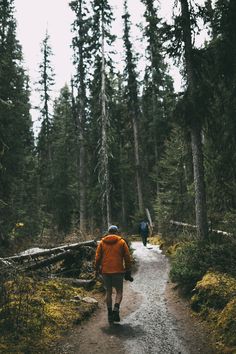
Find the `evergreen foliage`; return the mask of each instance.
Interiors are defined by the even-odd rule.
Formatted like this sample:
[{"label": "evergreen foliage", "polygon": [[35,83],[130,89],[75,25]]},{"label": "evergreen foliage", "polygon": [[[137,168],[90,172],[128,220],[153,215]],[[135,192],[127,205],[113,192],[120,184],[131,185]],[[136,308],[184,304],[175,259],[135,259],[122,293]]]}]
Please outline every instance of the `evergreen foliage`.
[{"label": "evergreen foliage", "polygon": [[[37,205],[35,205],[35,192],[32,186],[34,179],[34,146],[31,117],[29,112],[30,108],[28,82],[28,78],[23,69],[22,62],[23,61],[21,47],[16,38],[16,25],[14,17],[14,6],[13,1],[0,1],[0,154],[1,158],[0,165],[0,242],[6,244],[17,235],[37,233],[36,221],[37,215]],[[16,232],[17,226],[20,222],[22,228]]]},{"label": "evergreen foliage", "polygon": [[[42,45],[42,60],[39,67],[40,76],[39,87],[41,98],[40,114],[41,118],[41,127],[35,152],[30,113],[29,92],[29,83],[23,68],[21,48],[15,37],[14,1],[0,1],[1,10],[0,15],[0,126],[1,162],[0,166],[1,190],[0,194],[1,240],[9,240],[11,235],[34,234],[46,227],[68,233],[75,225],[83,233],[99,228],[104,230],[112,220],[125,227],[129,226],[149,208],[152,214],[155,208],[156,225],[163,234],[169,227],[169,220],[175,220],[195,224],[194,199],[199,190],[194,188],[198,174],[193,156],[200,156],[203,148],[205,179],[201,171],[201,183],[206,184],[208,215],[213,227],[235,232],[236,199],[235,122],[235,33],[234,28],[236,9],[234,1],[217,0],[214,4],[209,0],[202,6],[183,0],[179,2],[181,13],[174,9],[174,25],[165,24],[159,16],[158,1],[142,0],[144,11],[143,37],[146,44],[145,70],[139,76],[131,32],[132,24],[127,1],[124,1],[123,27],[124,57],[124,71],[117,74],[113,58],[113,44],[116,39],[112,33],[113,13],[108,1],[73,0],[69,3],[76,18],[72,24],[75,73],[71,90],[67,87],[62,88],[60,95],[52,106],[52,91],[54,76],[51,61],[52,52],[49,34],[45,35]],[[186,84],[180,95],[175,95],[166,60],[167,52],[181,65]],[[198,49],[194,44],[194,38],[199,32],[199,20],[203,21],[209,32],[209,39]],[[17,223],[25,224],[24,228],[15,227]],[[193,150],[193,142],[196,137],[195,146]]]},{"label": "evergreen foliage", "polygon": [[156,206],[156,217],[158,224],[159,231],[165,233],[170,227],[170,220],[184,220],[185,222],[194,223],[194,195],[193,178],[190,148],[190,142],[187,134],[185,134],[176,126],[172,131],[169,139],[165,143],[165,152],[160,162],[159,173],[160,186]]},{"label": "evergreen foliage", "polygon": [[71,103],[71,93],[66,85],[61,91],[59,98],[55,101],[54,108],[54,112],[52,124],[52,157],[53,179],[53,183],[51,191],[52,195],[52,211],[54,218],[54,222],[57,226],[58,230],[66,233],[71,229],[73,218],[73,214],[78,207],[77,203],[78,195],[78,187],[76,165],[75,163],[77,152],[75,123],[73,119]]},{"label": "evergreen foliage", "polygon": [[39,134],[37,144],[37,152],[38,162],[37,166],[38,170],[37,172],[39,180],[38,190],[40,201],[42,222],[45,227],[51,227],[52,204],[51,197],[51,189],[53,181],[52,156],[52,140],[51,136],[52,124],[51,99],[52,101],[51,93],[54,82],[54,72],[51,64],[52,50],[50,43],[50,37],[47,31],[45,37],[43,40],[41,48],[42,60],[39,66],[40,78],[38,85],[38,89],[40,93],[41,104],[40,111],[41,128]]}]

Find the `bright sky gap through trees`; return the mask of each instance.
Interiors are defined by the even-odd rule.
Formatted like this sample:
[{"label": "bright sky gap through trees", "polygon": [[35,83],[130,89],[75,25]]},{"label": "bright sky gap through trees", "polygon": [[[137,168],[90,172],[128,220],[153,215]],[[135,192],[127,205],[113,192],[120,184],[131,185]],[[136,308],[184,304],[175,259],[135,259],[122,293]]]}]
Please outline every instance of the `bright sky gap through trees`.
[{"label": "bright sky gap through trees", "polygon": [[[16,15],[17,23],[17,32],[18,38],[22,46],[25,63],[25,68],[28,70],[31,82],[31,88],[32,92],[31,99],[33,107],[37,105],[39,101],[38,94],[35,90],[35,83],[39,78],[39,64],[41,59],[40,46],[47,30],[50,37],[50,42],[54,56],[52,59],[52,64],[55,71],[55,97],[58,96],[60,90],[66,82],[69,82],[73,73],[71,39],[72,41],[71,25],[73,21],[73,14],[69,6],[69,0],[15,0]],[[143,22],[144,5],[139,1],[129,0],[129,10],[131,15],[134,44],[135,51],[144,56],[145,44],[141,42],[142,35],[137,25]],[[114,48],[117,53],[115,58],[117,67],[123,68],[122,53],[123,53],[122,28],[123,0],[110,0],[110,3],[113,8],[115,18],[113,30],[117,37]],[[160,0],[160,16],[169,21],[171,20],[174,0]],[[175,90],[178,91],[181,86],[181,77],[177,68],[171,65],[170,71],[174,80]],[[36,122],[38,118],[38,111],[32,108],[32,115],[36,131],[38,126]],[[139,70],[142,71],[144,67],[144,60],[140,59]],[[203,41],[204,33],[200,38],[200,43]],[[204,0],[199,0],[200,4]]]}]

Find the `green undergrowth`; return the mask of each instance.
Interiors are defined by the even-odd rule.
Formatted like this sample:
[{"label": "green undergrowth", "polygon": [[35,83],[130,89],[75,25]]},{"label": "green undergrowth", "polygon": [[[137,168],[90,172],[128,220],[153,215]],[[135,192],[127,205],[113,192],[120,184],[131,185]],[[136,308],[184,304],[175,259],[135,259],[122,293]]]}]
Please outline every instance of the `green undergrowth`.
[{"label": "green undergrowth", "polygon": [[171,263],[170,278],[182,294],[186,296],[190,299],[192,309],[203,319],[208,322],[216,344],[217,344],[217,353],[232,353],[236,354],[236,269],[236,243],[234,239],[212,234],[208,239],[203,241],[192,238],[181,237],[175,238],[175,241],[166,248],[170,256]]},{"label": "green undergrowth", "polygon": [[[81,288],[77,288],[55,279],[40,280],[36,278],[32,278],[19,275],[14,277],[14,280],[8,280],[1,284],[0,329],[0,352],[4,354],[9,353],[25,354],[26,353],[49,353],[53,345],[65,331],[70,329],[74,324],[78,324],[95,310],[97,304],[86,303],[82,298],[90,296],[91,292],[86,291]],[[99,283],[96,288],[92,293],[98,291]]]},{"label": "green undergrowth", "polygon": [[200,316],[208,322],[212,330],[219,353],[236,353],[236,278],[222,273],[209,271],[204,276],[196,285],[194,290],[194,294],[191,299],[191,305],[194,310],[198,312]]}]

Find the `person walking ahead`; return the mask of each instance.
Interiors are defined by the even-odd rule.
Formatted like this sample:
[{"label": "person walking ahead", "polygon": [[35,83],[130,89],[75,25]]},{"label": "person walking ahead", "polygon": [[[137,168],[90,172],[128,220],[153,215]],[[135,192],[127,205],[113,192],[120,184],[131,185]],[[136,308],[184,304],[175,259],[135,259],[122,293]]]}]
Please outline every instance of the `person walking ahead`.
[{"label": "person walking ahead", "polygon": [[146,246],[147,244],[147,239],[149,235],[149,225],[147,220],[142,220],[139,225],[139,233],[142,239],[143,245]]},{"label": "person walking ahead", "polygon": [[[114,225],[111,225],[108,230],[108,235],[102,238],[101,242],[98,244],[96,252],[95,261],[95,266],[96,274],[101,273],[103,278],[106,291],[106,301],[108,313],[108,320],[110,323],[114,321],[118,322],[120,321],[119,310],[123,295],[123,281],[124,275],[126,280],[133,280],[131,276],[131,258],[130,254],[129,249],[126,243],[121,237],[117,235],[118,231],[118,227]],[[114,287],[116,291],[114,307],[112,311],[112,290]]]}]

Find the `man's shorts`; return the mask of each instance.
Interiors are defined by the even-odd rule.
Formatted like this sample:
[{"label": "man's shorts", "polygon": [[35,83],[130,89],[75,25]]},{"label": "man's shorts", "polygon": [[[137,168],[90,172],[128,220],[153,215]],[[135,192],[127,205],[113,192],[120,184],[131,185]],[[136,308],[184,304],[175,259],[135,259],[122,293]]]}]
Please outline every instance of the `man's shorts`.
[{"label": "man's shorts", "polygon": [[105,288],[107,289],[111,289],[113,287],[117,290],[123,290],[123,284],[124,274],[122,273],[115,273],[111,274],[102,274],[103,279]]}]

